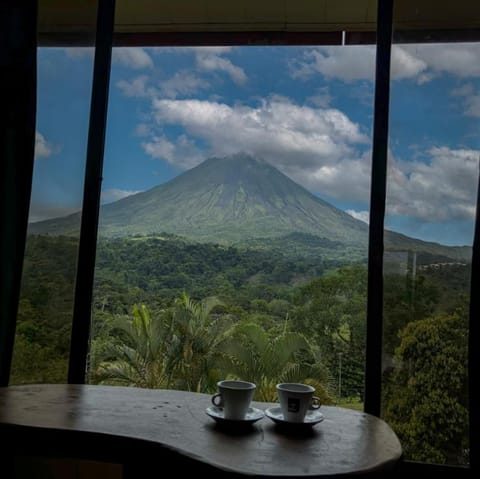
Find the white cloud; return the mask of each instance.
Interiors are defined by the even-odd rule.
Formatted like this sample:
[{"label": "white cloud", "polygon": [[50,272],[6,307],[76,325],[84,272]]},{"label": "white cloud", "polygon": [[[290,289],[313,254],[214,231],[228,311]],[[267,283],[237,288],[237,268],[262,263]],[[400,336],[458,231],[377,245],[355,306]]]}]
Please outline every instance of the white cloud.
[{"label": "white cloud", "polygon": [[153,68],[153,62],[150,56],[143,48],[137,47],[115,47],[112,51],[112,62],[130,68],[134,69]]},{"label": "white cloud", "polygon": [[295,178],[303,185],[312,191],[321,193],[335,199],[346,199],[367,202],[369,197],[370,191],[371,159],[371,154],[367,152],[360,154],[353,152],[350,158],[339,159],[334,163],[330,165],[324,165],[312,171],[305,170]]},{"label": "white cloud", "polygon": [[[135,69],[152,68],[154,65],[150,56],[142,47],[114,47],[112,50],[112,63],[121,65],[130,68]],[[67,57],[74,59],[79,59],[87,57],[94,57],[95,52],[95,48],[91,47],[69,47],[63,49]]]},{"label": "white cloud", "polygon": [[[298,105],[285,98],[276,96],[262,101],[255,107],[238,104],[232,106],[218,102],[194,100],[175,100],[153,99],[153,114],[158,125],[178,125],[187,131],[175,141],[161,134],[142,144],[145,151],[151,156],[164,159],[183,168],[193,166],[209,155],[227,155],[243,151],[262,157],[296,180],[312,189],[339,198],[347,191],[361,197],[368,195],[369,175],[369,160],[356,153],[355,146],[369,144],[369,139],[360,129],[359,125],[349,120],[347,116],[335,108],[323,109]],[[193,139],[200,140],[207,150],[199,151]],[[340,178],[344,179],[342,188],[338,188]],[[352,181],[344,181],[353,176]]]},{"label": "white cloud", "polygon": [[467,98],[465,102],[465,115],[479,118],[480,116],[480,95],[471,95],[473,96]]},{"label": "white cloud", "polygon": [[141,192],[143,190],[125,190],[113,188],[111,189],[102,190],[101,195],[101,200],[102,204],[110,203],[121,199]]},{"label": "white cloud", "polygon": [[[428,82],[440,74],[448,74],[462,78],[480,77],[480,46],[476,44],[422,44],[418,45],[396,45],[392,46],[391,76],[393,80],[411,79],[420,84]],[[328,78],[337,78],[347,82],[362,80],[373,81],[375,72],[375,46],[357,46],[320,47],[305,51],[303,57],[290,65],[291,75],[295,78],[307,78],[319,73]]]},{"label": "white cloud", "polygon": [[[369,140],[347,116],[335,109],[324,109],[298,105],[282,97],[274,97],[263,101],[256,107],[195,100],[153,100],[154,116],[160,125],[178,125],[187,132],[174,140],[161,135],[143,143],[144,150],[153,157],[163,159],[182,168],[192,167],[210,155],[227,155],[242,151],[261,157],[310,190],[332,198],[368,203],[370,193],[371,151],[363,151]],[[402,161],[389,158],[387,208],[389,215],[407,216],[428,222],[473,219],[475,208],[476,185],[480,152],[475,150],[453,149],[444,146],[430,149],[423,161]],[[363,211],[348,211],[351,215],[366,221],[368,214]],[[207,148],[202,150],[194,143],[197,139]]]},{"label": "white cloud", "polygon": [[470,96],[474,94],[474,88],[472,84],[471,83],[467,83],[467,84],[462,85],[457,88],[455,88],[451,91],[451,95],[453,96],[457,96],[461,97],[466,96]]},{"label": "white cloud", "polygon": [[151,79],[146,75],[142,75],[130,80],[119,80],[116,85],[120,89],[124,96],[131,97],[153,97],[160,96],[170,98],[176,98],[179,96],[190,96],[203,89],[207,89],[211,86],[207,81],[202,78],[195,75],[194,72],[187,70],[182,70],[177,72],[171,77],[163,81],[158,82],[156,87],[149,85]]},{"label": "white cloud", "polygon": [[400,47],[402,46],[392,46],[391,63],[391,75],[393,80],[399,80],[409,78],[416,78],[421,83],[429,81],[431,73],[430,75],[427,71],[428,67],[428,63],[421,58],[415,56],[414,51],[411,51],[408,46]]},{"label": "white cloud", "polygon": [[205,80],[197,76],[192,72],[188,70],[182,70],[175,73],[171,78],[159,83],[161,94],[168,98],[177,98],[177,96],[190,96],[196,93],[200,90],[209,88],[210,84]]},{"label": "white cloud", "polygon": [[371,108],[373,104],[374,100],[374,84],[365,80],[350,85],[348,93],[348,96],[360,104]]},{"label": "white cloud", "polygon": [[389,178],[387,200],[387,214],[392,215],[402,215],[420,219],[429,222],[444,221],[453,219],[460,220],[473,220],[475,212],[475,203],[480,151],[461,149],[454,150],[447,147],[430,148],[428,162],[402,162],[391,159],[389,163]]},{"label": "white cloud", "polygon": [[333,99],[330,94],[328,85],[323,87],[318,88],[315,95],[308,97],[308,101],[312,103],[318,107],[324,108],[328,107]]},{"label": "white cloud", "polygon": [[142,147],[146,153],[154,158],[165,160],[170,163],[174,163],[175,157],[175,145],[171,142],[164,136],[155,136],[148,142],[142,142]]},{"label": "white cloud", "polygon": [[189,51],[193,51],[192,50],[197,53],[204,53],[208,54],[221,55],[226,53],[230,53],[234,48],[235,47],[225,46],[202,46],[200,47],[187,47],[185,48]]},{"label": "white cloud", "polygon": [[226,46],[206,46],[190,47],[181,46],[177,47],[156,47],[150,50],[156,55],[161,55],[166,53],[171,54],[171,53],[178,54],[188,54],[200,52],[203,53],[203,52],[215,54],[219,55],[231,52],[236,47]]},{"label": "white cloud", "polygon": [[116,85],[126,97],[145,97],[150,95],[154,91],[147,88],[148,76],[143,75],[130,80],[119,80]]},{"label": "white cloud", "polygon": [[470,83],[467,83],[451,90],[451,96],[459,98],[462,106],[464,116],[480,117],[480,92],[475,90],[474,86]]},{"label": "white cloud", "polygon": [[152,125],[145,123],[141,123],[136,126],[134,133],[135,136],[142,137],[147,137],[153,134]]},{"label": "white cloud", "polygon": [[229,75],[234,83],[241,85],[247,82],[247,76],[242,68],[235,65],[228,59],[220,56],[220,52],[214,50],[200,49],[196,49],[196,62],[199,69],[205,71],[223,71]]},{"label": "white cloud", "polygon": [[352,81],[366,79],[373,80],[375,69],[375,48],[372,46],[350,46],[346,47],[319,47],[303,52],[303,58],[296,61],[290,65],[291,73],[294,78],[307,78],[313,75],[320,73],[327,78],[339,78],[345,81]]},{"label": "white cloud", "polygon": [[[306,78],[319,73],[328,78],[338,78],[348,82],[362,80],[374,81],[375,69],[375,46],[344,46],[342,47],[319,47],[305,52],[303,61],[297,61],[291,65],[291,72],[293,77]],[[427,69],[427,64],[402,47],[392,46],[392,65],[391,74],[393,79],[399,79],[416,77]]]},{"label": "white cloud", "polygon": [[370,215],[369,211],[356,211],[351,209],[347,209],[349,210],[346,210],[346,213],[350,214],[351,216],[368,224],[369,224],[369,215]]},{"label": "white cloud", "polygon": [[194,141],[190,139],[185,135],[180,135],[173,143],[164,136],[153,136],[150,141],[142,142],[142,147],[146,153],[154,158],[166,161],[179,167],[185,169],[190,168],[198,164],[205,159],[203,152],[197,148]]},{"label": "white cloud", "polygon": [[45,158],[51,156],[59,151],[59,147],[55,146],[46,140],[44,136],[40,132],[36,131],[35,138],[35,158]]},{"label": "white cloud", "polygon": [[464,115],[479,118],[480,116],[480,92],[475,90],[474,86],[470,83],[468,83],[453,89],[450,94],[455,97],[459,97],[462,105]]},{"label": "white cloud", "polygon": [[74,59],[78,59],[91,57],[93,59],[95,51],[95,47],[68,47],[63,49],[67,57]]},{"label": "white cloud", "polygon": [[425,62],[432,71],[438,73],[447,73],[460,78],[476,78],[480,77],[480,44],[464,44],[458,43],[456,44],[425,44],[404,46],[403,48],[407,49],[414,55]]},{"label": "white cloud", "polygon": [[236,65],[229,59],[225,58],[225,55],[233,51],[236,47],[222,46],[204,46],[202,47],[165,47],[153,49],[154,54],[159,55],[163,53],[190,54],[194,53],[197,69],[206,72],[214,72],[218,71],[223,72],[229,75],[233,82],[239,85],[245,84],[248,78],[244,70],[240,67]]}]

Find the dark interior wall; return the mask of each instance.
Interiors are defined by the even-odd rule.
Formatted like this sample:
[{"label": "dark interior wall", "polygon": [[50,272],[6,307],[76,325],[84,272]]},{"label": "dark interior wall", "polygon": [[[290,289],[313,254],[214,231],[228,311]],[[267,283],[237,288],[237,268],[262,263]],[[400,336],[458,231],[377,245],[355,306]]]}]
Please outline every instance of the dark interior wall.
[{"label": "dark interior wall", "polygon": [[35,141],[37,56],[36,52],[37,2],[26,0],[1,0],[0,5],[0,76],[2,83],[0,90],[0,271],[0,386],[8,385],[19,295],[30,199],[33,168]]},{"label": "dark interior wall", "polygon": [[122,479],[122,466],[118,464],[105,463],[101,462],[60,458],[32,457],[18,456],[15,460],[15,479]]}]

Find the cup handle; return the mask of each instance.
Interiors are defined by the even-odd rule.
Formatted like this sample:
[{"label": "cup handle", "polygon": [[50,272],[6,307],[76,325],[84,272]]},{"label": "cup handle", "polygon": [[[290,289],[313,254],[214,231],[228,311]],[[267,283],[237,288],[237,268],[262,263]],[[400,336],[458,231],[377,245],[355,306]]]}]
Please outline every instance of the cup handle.
[{"label": "cup handle", "polygon": [[[218,407],[223,407],[223,399],[221,394],[219,393],[214,394],[211,399],[212,404]],[[217,404],[217,399],[219,400]]]},{"label": "cup handle", "polygon": [[317,409],[321,407],[321,402],[319,398],[313,395],[311,404],[310,409]]}]

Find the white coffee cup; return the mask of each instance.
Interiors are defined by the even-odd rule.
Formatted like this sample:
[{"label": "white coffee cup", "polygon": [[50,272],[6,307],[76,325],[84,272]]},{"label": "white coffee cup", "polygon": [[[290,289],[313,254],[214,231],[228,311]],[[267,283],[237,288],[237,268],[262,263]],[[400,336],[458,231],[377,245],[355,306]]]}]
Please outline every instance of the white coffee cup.
[{"label": "white coffee cup", "polygon": [[218,407],[222,407],[224,412],[224,418],[234,420],[243,420],[245,417],[253,397],[256,386],[254,383],[236,380],[224,380],[217,383],[218,393],[211,398],[213,404]]},{"label": "white coffee cup", "polygon": [[284,420],[288,422],[300,423],[304,422],[306,414],[309,409],[317,409],[321,406],[320,399],[314,395],[315,389],[310,385],[298,383],[281,383],[276,385],[276,388]]}]

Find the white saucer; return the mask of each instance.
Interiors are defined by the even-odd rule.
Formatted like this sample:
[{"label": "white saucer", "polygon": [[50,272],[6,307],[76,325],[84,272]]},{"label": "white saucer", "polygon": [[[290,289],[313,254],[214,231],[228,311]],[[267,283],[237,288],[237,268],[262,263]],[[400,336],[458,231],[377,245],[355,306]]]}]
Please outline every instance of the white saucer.
[{"label": "white saucer", "polygon": [[226,419],[224,416],[224,411],[222,407],[211,406],[206,409],[206,414],[213,418],[213,419],[219,423],[228,424],[251,424],[263,418],[265,414],[262,410],[255,408],[251,407],[248,409],[244,419]]},{"label": "white saucer", "polygon": [[317,409],[312,409],[308,410],[305,417],[303,422],[299,423],[295,422],[291,422],[284,419],[284,416],[279,406],[270,408],[265,411],[266,416],[276,423],[285,426],[302,429],[312,427],[317,424],[321,422],[325,419],[324,415]]}]

